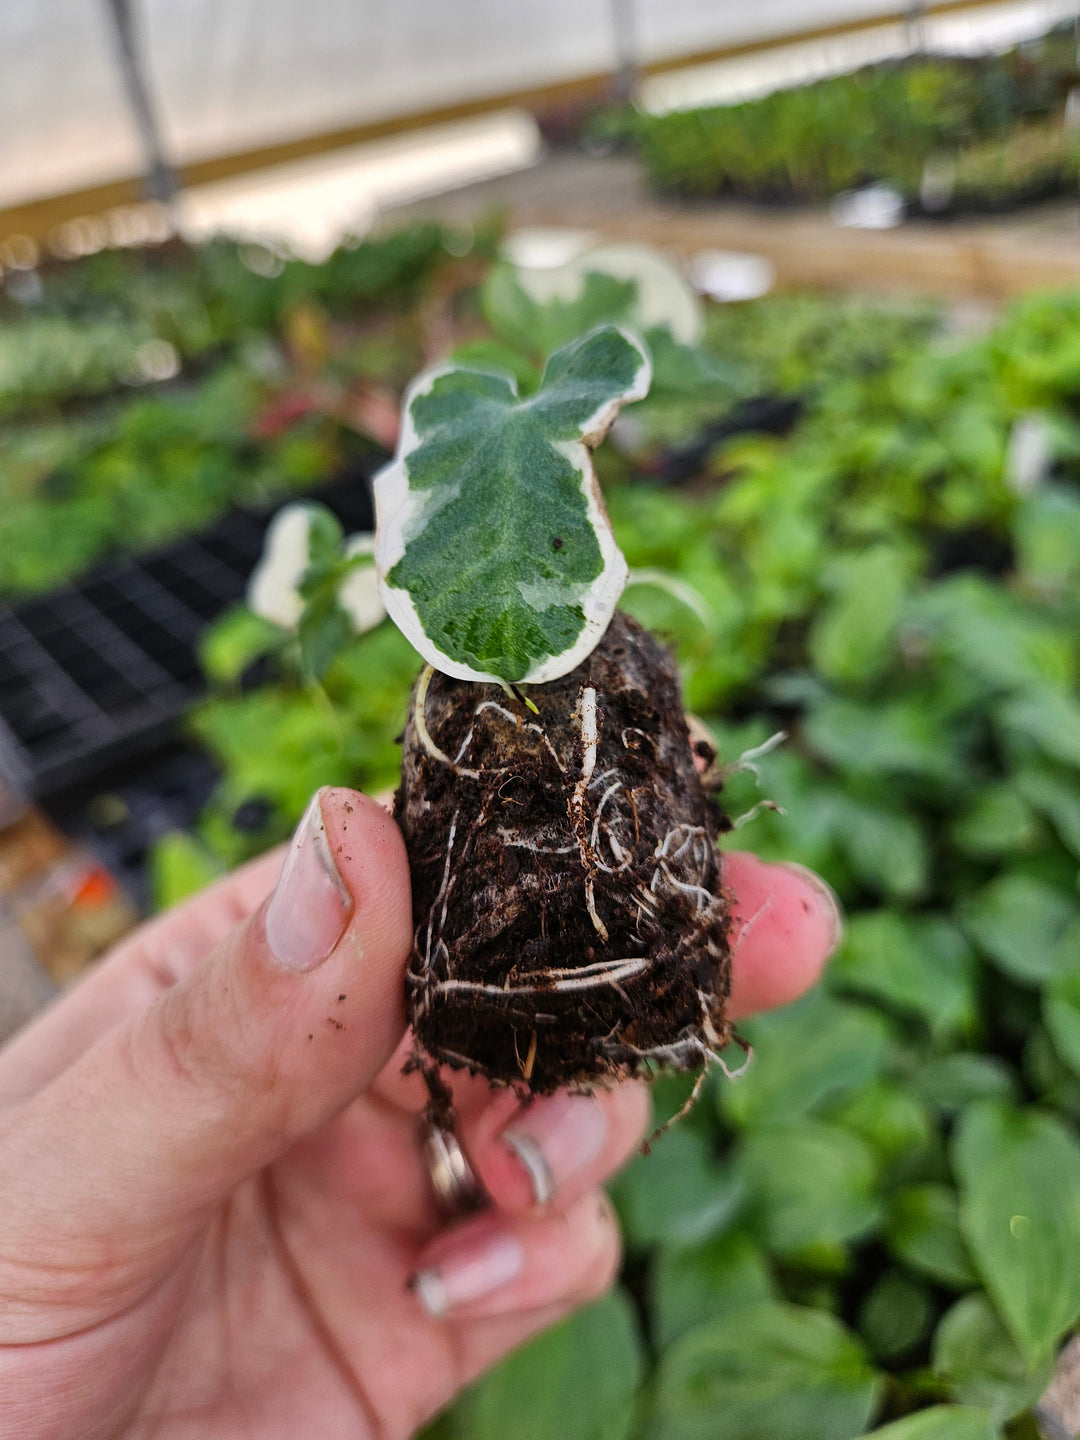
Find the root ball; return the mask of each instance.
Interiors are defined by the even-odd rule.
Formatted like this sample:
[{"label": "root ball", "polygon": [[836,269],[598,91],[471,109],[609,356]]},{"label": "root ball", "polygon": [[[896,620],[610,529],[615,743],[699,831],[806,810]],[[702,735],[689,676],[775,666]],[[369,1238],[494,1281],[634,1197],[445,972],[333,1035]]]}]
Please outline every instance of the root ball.
[{"label": "root ball", "polygon": [[729,908],[723,892],[716,837],[729,823],[697,775],[673,657],[638,623],[618,612],[597,648],[569,675],[529,691],[537,713],[496,685],[469,684],[426,670],[414,690],[395,814],[405,836],[412,871],[415,944],[407,976],[408,1014],[419,1046],[430,1060],[476,1073],[535,1095],[569,1085],[586,1087],[660,1066],[698,1070],[731,1035],[725,1007],[730,988]]}]

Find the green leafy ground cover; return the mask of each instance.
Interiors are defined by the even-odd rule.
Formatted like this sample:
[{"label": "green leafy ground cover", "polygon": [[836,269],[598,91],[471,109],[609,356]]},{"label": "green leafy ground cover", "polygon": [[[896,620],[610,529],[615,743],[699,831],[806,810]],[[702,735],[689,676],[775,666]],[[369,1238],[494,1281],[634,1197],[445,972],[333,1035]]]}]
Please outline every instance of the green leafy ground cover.
[{"label": "green leafy ground cover", "polygon": [[337,250],[322,267],[221,240],[196,249],[176,244],[154,252],[105,251],[80,263],[47,266],[31,287],[0,285],[0,600],[48,589],[113,553],[146,548],[209,523],[231,503],[262,503],[295,489],[308,489],[373,456],[371,405],[386,390],[391,411],[398,389],[425,359],[428,318],[491,245],[480,236],[471,259],[461,259],[456,237],[435,225],[417,225],[390,236]]},{"label": "green leafy ground cover", "polygon": [[599,133],[628,138],[639,148],[652,183],[661,190],[688,196],[714,197],[725,194],[756,200],[818,200],[870,182],[887,182],[931,210],[993,208],[1075,191],[1080,177],[1080,142],[1061,120],[1067,93],[1076,80],[1075,37],[1071,23],[1005,54],[975,60],[927,55],[879,65],[739,103],[651,115],[633,111],[601,118]]},{"label": "green leafy ground cover", "polygon": [[[984,339],[951,341],[927,314],[787,296],[711,315],[706,347],[730,388],[796,390],[808,397],[806,416],[786,439],[747,435],[716,447],[693,483],[677,493],[641,476],[624,456],[608,454],[603,476],[616,535],[632,567],[664,570],[695,586],[708,605],[707,623],[667,592],[630,588],[625,603],[678,646],[689,702],[712,725],[728,759],[783,727],[791,740],[729,785],[727,804],[738,815],[764,795],[783,805],[737,832],[737,844],[816,867],[837,887],[849,914],[848,935],[824,983],[797,1005],[745,1025],[757,1057],[745,1079],[712,1084],[694,1113],[614,1183],[628,1248],[624,1280],[616,1294],[523,1350],[436,1423],[439,1440],[628,1440],[844,1440],[871,1431],[891,1440],[986,1440],[1032,1436],[1030,1415],[1062,1338],[1080,1316],[1080,461],[1080,298],[1065,295],[1024,301]],[[209,636],[204,656],[218,693],[191,721],[223,766],[222,784],[197,836],[172,840],[160,867],[169,894],[285,835],[317,783],[392,786],[414,654],[392,625],[369,632],[327,671],[320,691],[300,687],[292,648],[241,612]],[[1053,468],[1043,475],[1014,457],[1013,421],[1033,411]],[[690,389],[647,417],[646,434],[698,413]],[[279,678],[245,694],[238,681],[250,659],[271,649]],[[262,832],[239,833],[231,817],[250,798],[269,802]],[[656,1088],[661,1112],[680,1101],[684,1084],[663,1079]]]}]

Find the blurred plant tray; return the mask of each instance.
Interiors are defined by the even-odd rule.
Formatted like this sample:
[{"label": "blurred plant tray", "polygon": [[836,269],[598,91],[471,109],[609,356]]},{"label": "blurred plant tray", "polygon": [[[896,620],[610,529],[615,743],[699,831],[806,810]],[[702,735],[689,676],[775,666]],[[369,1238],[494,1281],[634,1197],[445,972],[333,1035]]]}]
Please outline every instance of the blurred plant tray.
[{"label": "blurred plant tray", "polygon": [[[208,625],[244,595],[247,580],[261,552],[263,533],[280,502],[267,508],[236,508],[207,530],[141,556],[105,564],[77,581],[12,607],[0,606],[0,771],[19,775],[34,800],[49,800],[155,748],[169,738],[177,721],[205,688],[197,656],[198,641]],[[352,472],[310,494],[329,506],[349,531],[371,529],[373,514],[367,475]]]}]

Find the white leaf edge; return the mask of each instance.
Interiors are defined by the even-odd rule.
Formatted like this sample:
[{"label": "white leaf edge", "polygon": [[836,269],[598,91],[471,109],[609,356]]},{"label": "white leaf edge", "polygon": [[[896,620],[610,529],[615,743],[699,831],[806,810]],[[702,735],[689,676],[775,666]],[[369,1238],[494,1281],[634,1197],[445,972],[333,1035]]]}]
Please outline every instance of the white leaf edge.
[{"label": "white leaf edge", "polygon": [[644,331],[657,326],[667,326],[675,340],[685,345],[695,345],[701,340],[704,328],[704,315],[701,301],[694,289],[675,264],[654,248],[632,242],[612,242],[594,246],[560,264],[544,266],[514,263],[516,277],[523,290],[538,304],[546,304],[555,299],[568,303],[580,298],[589,273],[601,273],[622,281],[633,281],[638,287],[636,318]]},{"label": "white leaf edge", "polygon": [[375,537],[372,533],[359,533],[349,537],[345,545],[345,557],[350,559],[362,555],[370,556],[373,563],[353,568],[340,585],[337,594],[338,603],[348,616],[356,633],[362,634],[376,627],[387,614],[381,593],[374,561]]},{"label": "white leaf edge", "polygon": [[304,601],[299,591],[299,585],[310,562],[309,536],[314,512],[310,505],[297,503],[286,506],[273,517],[264,536],[263,553],[249,579],[246,595],[248,607],[257,615],[288,630],[296,630],[304,609]]},{"label": "white leaf edge", "polygon": [[[266,530],[262,555],[249,579],[246,596],[248,606],[256,615],[295,633],[303,614],[305,602],[299,586],[311,562],[310,545],[311,525],[316,509],[304,501],[286,506],[275,515]],[[351,570],[337,590],[338,603],[348,616],[357,634],[363,634],[380,623],[386,614],[379,589],[374,563]],[[344,542],[344,558],[366,555],[374,557],[375,537],[370,533],[356,533]]]},{"label": "white leaf edge", "polygon": [[[390,585],[385,578],[405,553],[407,532],[415,539],[413,524],[419,517],[429,497],[409,489],[407,458],[421,443],[412,419],[412,403],[429,393],[440,376],[468,367],[440,364],[420,373],[408,386],[403,400],[401,433],[394,459],[375,475],[373,483],[376,512],[375,557],[381,595],[388,615],[427,663],[453,679],[502,684],[504,678],[475,669],[444,654],[428,637],[408,591]],[[603,567],[581,601],[585,622],[577,641],[568,650],[544,659],[516,683],[538,684],[554,680],[574,669],[598,644],[611,620],[629,574],[627,563],[615,540],[592,461],[592,450],[604,438],[623,405],[646,397],[652,377],[652,361],[642,341],[621,326],[612,326],[642,358],[630,385],[620,395],[598,407],[582,426],[583,442],[555,442],[580,475],[588,515],[600,548]],[[512,376],[500,374],[517,396],[517,384]],[[472,370],[485,375],[498,372]]]}]

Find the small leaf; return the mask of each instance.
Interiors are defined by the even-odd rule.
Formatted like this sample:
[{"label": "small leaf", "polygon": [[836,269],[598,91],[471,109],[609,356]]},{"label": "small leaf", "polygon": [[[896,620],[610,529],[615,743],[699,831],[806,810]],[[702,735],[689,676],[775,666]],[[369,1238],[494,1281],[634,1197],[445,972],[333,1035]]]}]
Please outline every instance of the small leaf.
[{"label": "small leaf", "polygon": [[897,1191],[891,1198],[885,1226],[885,1239],[892,1254],[910,1266],[950,1289],[963,1290],[978,1285],[978,1280],[960,1229],[958,1199],[954,1190],[947,1185],[924,1184],[909,1186]]},{"label": "small leaf", "polygon": [[1001,1440],[1001,1433],[987,1410],[968,1406],[937,1405],[908,1416],[868,1433],[867,1440]]},{"label": "small leaf", "polygon": [[929,1332],[935,1316],[935,1308],[926,1288],[899,1272],[892,1270],[885,1272],[875,1283],[862,1302],[858,1316],[858,1328],[875,1355],[884,1360],[894,1360],[910,1352]]},{"label": "small leaf", "polygon": [[315,598],[308,601],[300,618],[298,629],[303,669],[306,679],[317,683],[321,680],[340,650],[354,634],[349,617],[339,604],[334,585],[328,584]]},{"label": "small leaf", "polygon": [[760,1303],[689,1331],[666,1352],[658,1366],[653,1407],[645,1432],[651,1440],[807,1440],[848,1440],[862,1433],[874,1412],[880,1382],[857,1339],[834,1317],[821,1311],[774,1303]]},{"label": "small leaf", "polygon": [[322,507],[298,502],[285,507],[274,516],[265,533],[263,554],[248,582],[247,598],[250,609],[261,618],[287,629],[296,629],[304,607],[300,586],[312,559],[312,543],[315,536],[322,537],[326,513]]},{"label": "small leaf", "polygon": [[1070,766],[1080,768],[1080,702],[1055,689],[1045,686],[1028,688],[1027,692],[1002,706],[999,711],[999,719],[1005,728],[1031,739],[1048,756]]},{"label": "small leaf", "polygon": [[805,735],[815,751],[853,775],[915,775],[935,781],[951,790],[963,768],[944,719],[916,693],[888,703],[864,704],[842,697],[831,697],[812,709],[805,724]]},{"label": "small leaf", "polygon": [[[550,285],[545,290],[543,277],[536,272],[521,272],[508,263],[494,266],[481,290],[481,305],[485,318],[500,341],[525,356],[543,358],[601,324],[634,324],[638,291],[635,282],[596,272],[583,274],[575,270],[568,275],[563,267],[551,267],[548,277]],[[528,273],[530,285],[527,289],[522,279]]]},{"label": "small leaf", "polygon": [[1057,979],[1043,995],[1043,1018],[1052,1039],[1055,1050],[1060,1058],[1075,1074],[1080,1075],[1080,975],[1069,975]]},{"label": "small leaf", "polygon": [[909,559],[897,547],[883,544],[847,556],[833,565],[827,575],[832,582],[833,593],[827,604],[819,611],[809,636],[810,653],[817,669],[828,678],[842,682],[866,682],[880,672],[891,660],[891,642],[912,568]]},{"label": "small leaf", "polygon": [[985,1408],[997,1423],[1005,1422],[1035,1402],[1047,1384],[1052,1368],[1051,1360],[1031,1367],[1008,1334],[985,1295],[980,1293],[967,1296],[956,1302],[942,1319],[934,1338],[932,1369],[946,1380],[953,1395],[961,1403]]},{"label": "small leaf", "polygon": [[664,1245],[654,1261],[650,1288],[657,1345],[664,1347],[698,1324],[726,1316],[745,1306],[776,1298],[772,1281],[762,1251],[749,1236],[740,1231],[730,1231],[702,1245],[688,1248]]},{"label": "small leaf", "polygon": [[908,1087],[893,1080],[885,1079],[870,1083],[825,1112],[824,1118],[862,1137],[888,1166],[903,1166],[919,1158],[931,1143],[932,1127],[926,1107]]},{"label": "small leaf", "polygon": [[926,1102],[947,1116],[953,1115],[973,1101],[984,1099],[1014,1100],[1018,1095],[1017,1080],[1009,1065],[998,1056],[959,1052],[920,1064],[910,1079],[914,1089]]},{"label": "small leaf", "polygon": [[702,1136],[685,1127],[676,1127],[655,1144],[649,1156],[639,1155],[612,1180],[610,1188],[628,1245],[643,1247],[657,1242],[696,1243],[716,1233],[729,1224],[742,1199],[742,1188],[727,1168],[721,1166]]},{"label": "small leaf", "polygon": [[641,1347],[631,1306],[623,1292],[617,1290],[514,1352],[461,1397],[451,1413],[451,1434],[459,1440],[619,1440],[628,1437],[642,1368]]},{"label": "small leaf", "polygon": [[797,1002],[771,1014],[759,1016],[741,1028],[755,1049],[754,1062],[738,1083],[719,1087],[718,1093],[725,1116],[739,1126],[751,1126],[759,1122],[784,1123],[813,1112],[823,1104],[862,1087],[880,1073],[885,1063],[890,1038],[886,1021],[871,1010],[835,999],[819,986]]},{"label": "small leaf", "polygon": [[1017,788],[1033,806],[1047,816],[1056,829],[1063,843],[1076,857],[1080,859],[1080,791],[1072,782],[1071,777],[1048,764],[1031,762],[1022,766],[1015,774]]},{"label": "small leaf", "polygon": [[651,365],[639,343],[609,325],[560,350],[548,361],[538,392],[520,400],[511,378],[445,367],[426,372],[413,382],[405,401],[405,422],[397,456],[374,480],[378,518],[377,559],[387,611],[429,663],[457,679],[543,682],[567,673],[596,646],[610,619],[628,573],[600,500],[591,455],[623,404],[647,393]]},{"label": "small leaf", "polygon": [[930,857],[930,850],[923,828],[915,817],[883,804],[864,801],[838,791],[833,798],[836,839],[856,875],[874,888],[898,899],[913,900],[923,894],[927,885]]},{"label": "small leaf", "polygon": [[1061,889],[1025,874],[1007,872],[971,896],[961,907],[961,919],[970,937],[1003,971],[1026,984],[1039,984],[1060,974],[1080,970],[1080,932],[1073,923],[1080,919],[1080,905]]},{"label": "small leaf", "polygon": [[1019,851],[1031,850],[1038,841],[1040,828],[1031,806],[1016,786],[1004,783],[980,790],[967,808],[950,827],[952,841],[960,850],[978,857],[1011,857]]},{"label": "small leaf", "polygon": [[744,1136],[733,1163],[734,1174],[745,1184],[747,1197],[747,1224],[769,1250],[789,1257],[816,1250],[828,1252],[875,1229],[882,1213],[876,1191],[878,1161],[868,1145],[851,1132],[813,1120],[787,1126],[758,1125]]},{"label": "small leaf", "polygon": [[1030,1363],[1041,1363],[1080,1314],[1080,1145],[1062,1124],[1037,1110],[1015,1108],[1001,1103],[982,1102],[964,1112],[955,1142],[954,1161],[960,1184],[960,1219],[967,1243],[999,1311]]},{"label": "small leaf", "polygon": [[1019,508],[1015,527],[1020,568],[1025,577],[1039,587],[1054,590],[1076,584],[1080,579],[1080,499],[1073,490],[1062,485],[1044,485],[1035,493],[1027,496]]},{"label": "small leaf", "polygon": [[233,685],[239,681],[243,673],[255,660],[280,649],[283,643],[288,643],[279,626],[261,618],[244,605],[238,605],[222,614],[200,639],[198,649],[200,665],[210,681],[218,685]]},{"label": "small leaf", "polygon": [[924,1020],[933,1035],[952,1036],[970,1031],[976,1017],[976,959],[960,930],[943,916],[908,916],[892,910],[878,910],[851,916],[847,935],[830,971],[833,983],[871,997]]}]

